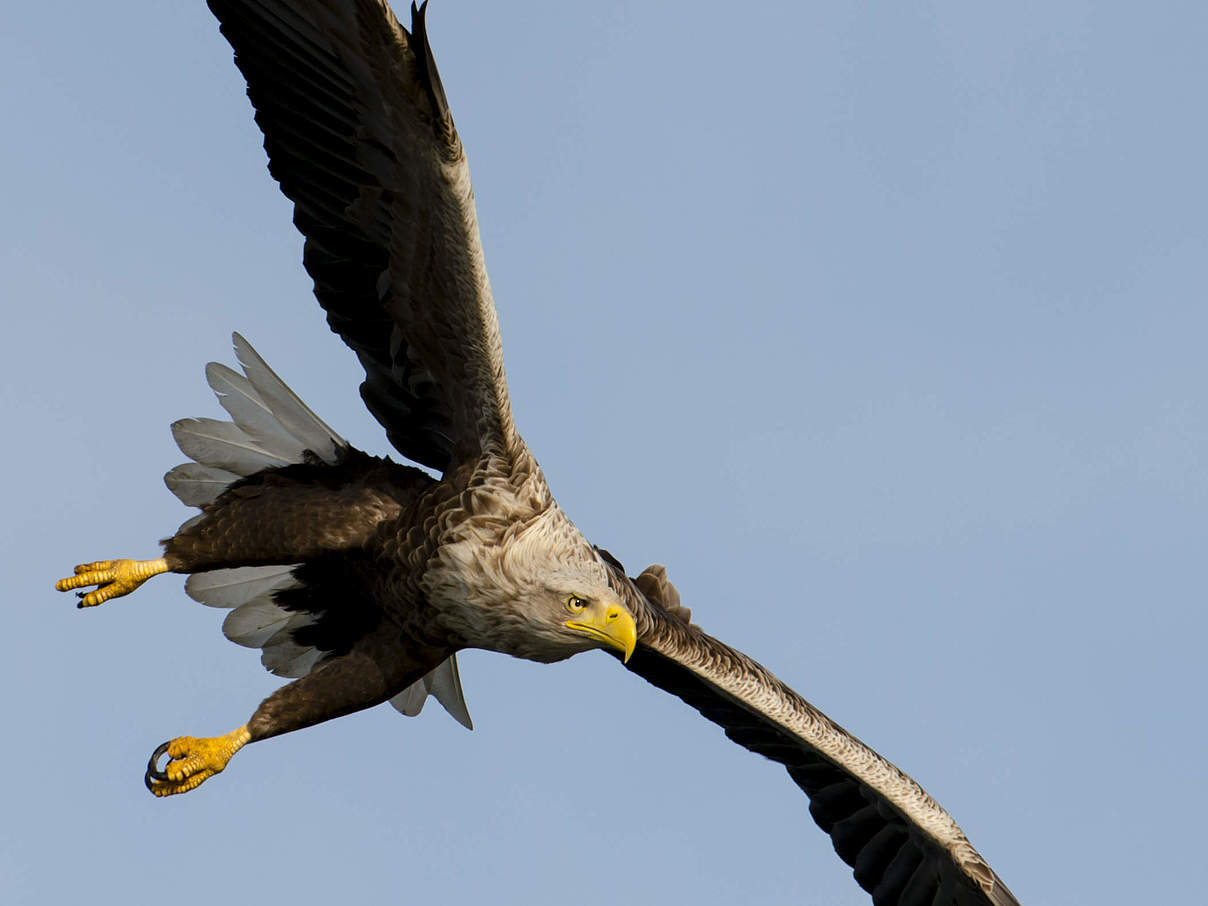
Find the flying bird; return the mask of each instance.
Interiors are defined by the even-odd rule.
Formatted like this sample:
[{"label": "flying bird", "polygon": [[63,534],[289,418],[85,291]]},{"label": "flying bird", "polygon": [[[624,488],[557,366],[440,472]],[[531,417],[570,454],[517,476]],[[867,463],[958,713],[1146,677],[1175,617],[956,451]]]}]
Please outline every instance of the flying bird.
[{"label": "flying bird", "polygon": [[357,355],[366,372],[360,395],[402,457],[441,476],[354,449],[305,405],[237,333],[234,342],[240,371],[211,363],[206,374],[230,420],[186,419],[172,425],[176,441],[191,461],[170,471],[164,480],[182,501],[201,510],[165,541],[161,558],[88,562],[55,585],[89,607],[129,593],[162,572],[187,574],[186,592],[205,604],[228,609],[223,632],[238,644],[260,649],[265,667],[293,680],[263,701],[243,726],[216,738],[178,737],[154,750],[145,783],[156,797],[189,792],[222,770],[243,746],[388,701],[405,714],[417,714],[429,695],[470,727],[456,662],[457,651],[474,647],[547,663],[598,648],[615,655],[629,670],[687,702],[743,746],[781,764],[809,798],[810,813],[878,906],[1018,903],[948,814],[912,779],[825,716],[756,662],[698,629],[660,565],[630,579],[618,561],[584,537],[553,498],[541,470],[513,423],[496,314],[479,238],[470,174],[425,30],[425,7],[411,6],[411,31],[402,28],[384,0],[208,0],[246,80],[273,176],[294,205],[294,222],[305,238],[304,262],[330,326]]}]

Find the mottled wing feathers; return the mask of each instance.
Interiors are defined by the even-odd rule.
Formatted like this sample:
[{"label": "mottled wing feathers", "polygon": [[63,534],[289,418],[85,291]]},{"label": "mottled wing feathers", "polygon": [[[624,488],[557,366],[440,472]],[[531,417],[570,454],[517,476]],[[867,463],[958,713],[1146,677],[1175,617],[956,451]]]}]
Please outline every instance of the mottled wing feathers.
[{"label": "mottled wing feathers", "polygon": [[812,818],[831,838],[835,849],[877,906],[1019,906],[1014,897],[971,845],[952,818],[912,779],[817,710],[754,661],[704,633],[662,604],[658,597],[670,589],[678,610],[678,596],[662,572],[636,580],[637,587],[619,579],[615,583],[638,616],[639,641],[627,668],[692,706],[740,745],[781,764],[809,798]]},{"label": "mottled wing feathers", "polygon": [[304,262],[332,328],[356,352],[366,372],[361,395],[398,450],[412,460],[441,471],[490,451],[509,452],[518,441],[511,421],[496,315],[482,256],[468,168],[425,33],[423,9],[412,8],[412,33],[407,32],[381,0],[208,0],[244,76],[269,157],[269,170],[295,205],[294,221],[305,237]]}]

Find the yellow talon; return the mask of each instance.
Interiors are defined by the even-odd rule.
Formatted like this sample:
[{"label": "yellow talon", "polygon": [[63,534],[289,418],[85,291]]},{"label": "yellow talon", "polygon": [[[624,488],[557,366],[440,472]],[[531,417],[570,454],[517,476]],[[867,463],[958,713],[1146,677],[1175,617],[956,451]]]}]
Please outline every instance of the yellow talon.
[{"label": "yellow talon", "polygon": [[[207,738],[179,737],[157,748],[150,759],[145,776],[145,785],[158,798],[187,792],[199,786],[206,780],[223,770],[233,755],[251,740],[250,733],[245,725],[223,736]],[[162,771],[158,768],[156,762],[166,752],[170,758]]]},{"label": "yellow talon", "polygon": [[167,559],[160,558],[153,560],[140,560],[124,559],[100,561],[82,564],[75,567],[73,576],[58,580],[54,586],[60,591],[68,591],[90,586],[97,586],[96,590],[86,593],[79,593],[81,607],[96,606],[110,599],[126,595],[132,592],[152,576],[168,571]]}]

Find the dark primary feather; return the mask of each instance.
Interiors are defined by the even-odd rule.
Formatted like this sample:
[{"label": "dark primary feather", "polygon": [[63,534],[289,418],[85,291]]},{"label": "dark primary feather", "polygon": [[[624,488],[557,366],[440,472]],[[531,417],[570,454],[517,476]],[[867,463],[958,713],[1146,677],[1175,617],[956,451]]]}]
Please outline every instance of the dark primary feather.
[{"label": "dark primary feather", "polygon": [[[651,683],[675,695],[722,728],[731,741],[785,766],[793,781],[809,796],[811,817],[830,836],[836,852],[853,870],[854,877],[877,906],[1018,906],[1017,900],[962,836],[958,837],[968,849],[958,858],[891,800],[890,789],[899,788],[923,808],[951,820],[912,780],[825,717],[754,661],[712,638],[663,605],[657,595],[673,594],[672,606],[678,607],[678,595],[660,567],[653,567],[634,581],[626,601],[640,613],[638,646],[626,667]],[[778,706],[804,715],[824,733],[835,733],[853,762],[868,760],[884,790],[861,780],[850,766],[827,756],[783,721],[765,712],[760,703],[765,696]],[[723,681],[743,694],[722,689]]]},{"label": "dark primary feather", "polygon": [[409,459],[440,471],[514,440],[493,306],[485,274],[466,163],[425,33],[423,10],[413,7],[413,33],[403,30],[386,4],[373,0],[244,3],[208,0],[246,80],[273,174],[295,206],[294,222],[305,237],[304,261],[331,327],[356,352],[366,371],[361,395],[395,447]]}]

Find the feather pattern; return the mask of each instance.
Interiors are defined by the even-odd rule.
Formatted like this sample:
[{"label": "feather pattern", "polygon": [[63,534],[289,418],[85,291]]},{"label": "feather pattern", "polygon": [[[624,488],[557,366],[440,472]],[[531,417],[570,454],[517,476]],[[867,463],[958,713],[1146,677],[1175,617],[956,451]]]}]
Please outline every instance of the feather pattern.
[{"label": "feather pattern", "polygon": [[508,399],[497,318],[484,263],[468,168],[426,36],[423,10],[413,8],[411,33],[398,23],[385,0],[295,2],[264,0],[255,4],[208,0],[245,78],[269,158],[270,172],[295,206],[294,221],[306,238],[304,261],[332,329],[356,352],[366,372],[361,395],[397,450],[413,461],[443,471],[488,453],[520,449]]},{"label": "feather pattern", "polygon": [[271,565],[256,567],[238,567],[190,574],[185,585],[186,593],[195,600],[208,606],[220,608],[234,608],[250,601],[270,595],[279,589],[295,584],[292,580],[293,565]]},{"label": "feather pattern", "polygon": [[240,334],[233,333],[233,343],[237,358],[260,406],[268,410],[279,429],[324,462],[331,464],[339,460],[340,452],[348,446],[347,442],[308,407],[267,364]]},{"label": "feather pattern", "polygon": [[389,700],[390,704],[400,713],[406,716],[418,716],[421,712],[429,692],[428,685],[425,681],[426,677],[421,679],[412,684]]},{"label": "feather pattern", "polygon": [[209,418],[189,418],[176,421],[171,426],[174,439],[182,452],[199,463],[215,468],[224,469],[242,477],[248,476],[267,468],[275,468],[290,464],[288,460],[269,453],[234,424]]},{"label": "feather pattern", "polygon": [[171,425],[176,444],[195,462],[178,465],[165,476],[165,484],[184,503],[198,507],[212,502],[233,482],[265,469],[304,462],[308,451],[325,463],[335,464],[349,444],[301,401],[240,334],[234,333],[233,344],[244,375],[213,361],[206,366],[207,381],[232,419],[231,423],[208,418],[182,419]]},{"label": "feather pattern", "polygon": [[244,603],[231,610],[223,624],[223,631],[227,638],[239,645],[251,648],[263,648],[278,632],[282,630],[294,615],[274,603],[270,597],[264,596]]},{"label": "feather pattern", "polygon": [[628,580],[614,567],[612,583],[638,618],[638,647],[626,666],[649,682],[679,697],[725,731],[733,741],[782,765],[810,799],[811,817],[830,836],[837,854],[852,867],[855,878],[880,906],[1020,906],[1015,898],[972,845],[951,816],[910,777],[838,725],[753,660],[701,631],[641,592],[669,586],[664,572],[650,579]]},{"label": "feather pattern", "polygon": [[274,675],[290,678],[298,678],[304,676],[326,656],[326,652],[316,648],[300,644],[296,641],[295,634],[313,623],[315,618],[308,614],[292,614],[282,628],[266,641],[262,647],[262,664]]},{"label": "feather pattern", "polygon": [[165,475],[164,480],[168,488],[186,505],[200,507],[215,501],[226,488],[241,477],[232,472],[194,462],[190,462],[176,466]]},{"label": "feather pattern", "polygon": [[[350,449],[346,441],[317,416],[284,382],[238,332],[232,340],[243,374],[215,362],[206,366],[207,381],[232,420],[186,419],[172,425],[180,449],[196,461],[177,466],[164,477],[168,488],[185,504],[203,507],[214,503],[230,485],[263,469],[303,463],[309,453],[327,465],[336,466]],[[297,643],[296,632],[316,624],[315,614],[290,611],[277,603],[276,593],[301,587],[293,572],[298,564],[225,568],[193,573],[186,581],[186,593],[207,606],[231,609],[223,624],[224,635],[239,645],[262,649],[262,664],[276,675],[294,678],[304,676],[329,654],[316,646]],[[454,655],[413,685],[403,713],[418,714],[429,693],[461,724],[471,727]],[[205,515],[189,520],[182,529]]]},{"label": "feather pattern", "polygon": [[224,365],[212,362],[206,365],[207,382],[234,423],[252,440],[268,452],[290,462],[303,461],[305,447],[283,427],[248,379]]},{"label": "feather pattern", "polygon": [[462,695],[459,673],[455,656],[449,658],[439,666],[390,700],[390,704],[401,713],[408,716],[415,716],[420,713],[428,695],[432,695],[456,720],[468,729],[474,729]]}]

